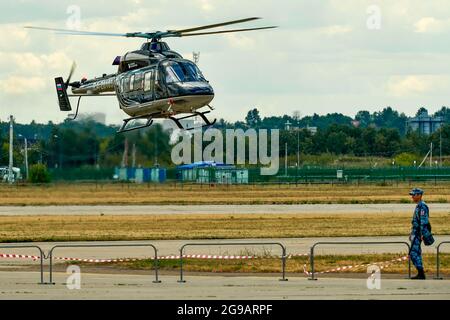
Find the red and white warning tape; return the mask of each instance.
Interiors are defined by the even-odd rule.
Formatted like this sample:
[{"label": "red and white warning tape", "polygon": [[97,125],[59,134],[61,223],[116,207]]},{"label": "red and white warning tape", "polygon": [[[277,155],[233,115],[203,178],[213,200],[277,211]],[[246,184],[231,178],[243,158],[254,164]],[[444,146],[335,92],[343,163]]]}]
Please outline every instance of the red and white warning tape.
[{"label": "red and white warning tape", "polygon": [[[71,261],[85,262],[96,263],[106,263],[125,262],[129,262],[143,260],[153,259],[152,257],[146,258],[136,258],[114,259],[94,259],[66,257],[53,257],[54,260]],[[242,260],[255,259],[258,257],[252,256],[226,255],[183,255],[183,258],[192,259],[205,259],[212,260],[210,259],[223,260]],[[31,259],[36,260],[40,259],[40,256],[23,255],[11,254],[0,254],[0,258],[25,259]],[[180,256],[172,255],[162,256],[158,257],[159,260],[175,260],[180,259]]]},{"label": "red and white warning tape", "polygon": [[[386,268],[392,264],[400,262],[406,261],[410,258],[408,256],[404,256],[402,257],[383,262],[377,262],[373,263],[356,265],[352,266],[345,266],[319,272],[315,272],[315,274],[322,274],[338,272],[352,270],[364,267],[367,267],[371,265],[376,265],[380,266],[380,270]],[[304,266],[304,273],[309,277],[312,273],[306,270],[306,263]]]},{"label": "red and white warning tape", "polygon": [[4,254],[0,253],[0,258],[5,258],[22,259],[29,259],[36,260],[40,259],[40,256],[27,255],[9,254]]},{"label": "red and white warning tape", "polygon": [[[183,258],[192,259],[222,260],[242,260],[255,259],[258,257],[252,256],[241,256],[235,255],[237,256],[231,255],[183,255]],[[180,259],[180,256],[171,255],[169,256],[158,257],[159,260],[173,260]]]}]

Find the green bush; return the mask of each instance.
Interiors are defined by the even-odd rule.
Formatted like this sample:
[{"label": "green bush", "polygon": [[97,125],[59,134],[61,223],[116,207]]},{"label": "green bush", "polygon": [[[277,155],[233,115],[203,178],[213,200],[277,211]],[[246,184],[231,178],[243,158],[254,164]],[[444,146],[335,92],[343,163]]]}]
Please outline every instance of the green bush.
[{"label": "green bush", "polygon": [[399,166],[411,167],[414,165],[414,161],[416,161],[416,165],[419,165],[421,159],[417,155],[410,153],[401,153],[395,157],[395,164]]},{"label": "green bush", "polygon": [[30,182],[33,183],[48,183],[52,180],[46,166],[42,164],[35,164],[30,167],[29,176]]}]

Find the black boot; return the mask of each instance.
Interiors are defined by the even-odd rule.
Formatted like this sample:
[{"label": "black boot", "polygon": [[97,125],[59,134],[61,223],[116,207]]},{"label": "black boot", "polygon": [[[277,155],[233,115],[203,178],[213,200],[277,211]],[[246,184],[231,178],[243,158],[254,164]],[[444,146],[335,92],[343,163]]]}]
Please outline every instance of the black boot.
[{"label": "black boot", "polygon": [[423,268],[417,269],[418,270],[418,274],[414,277],[410,278],[412,279],[419,280],[424,280],[426,279],[425,274]]}]

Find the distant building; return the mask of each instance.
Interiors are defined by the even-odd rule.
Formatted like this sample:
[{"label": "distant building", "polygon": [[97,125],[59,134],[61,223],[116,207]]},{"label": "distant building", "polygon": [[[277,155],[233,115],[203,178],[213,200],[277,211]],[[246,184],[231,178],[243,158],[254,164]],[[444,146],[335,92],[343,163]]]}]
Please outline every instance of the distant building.
[{"label": "distant building", "polygon": [[444,123],[443,117],[433,117],[427,114],[429,113],[425,111],[416,117],[408,119],[407,123],[407,127],[414,131],[418,131],[422,134],[428,135],[433,133],[437,131]]},{"label": "distant building", "polygon": [[306,130],[308,131],[313,135],[315,135],[317,132],[318,128],[313,126],[314,127],[311,127],[307,125]]},{"label": "distant building", "polygon": [[317,132],[318,128],[316,127],[312,127],[308,125],[305,127],[292,127],[290,128],[297,131],[300,130],[306,130],[312,134],[313,135],[315,135]]}]

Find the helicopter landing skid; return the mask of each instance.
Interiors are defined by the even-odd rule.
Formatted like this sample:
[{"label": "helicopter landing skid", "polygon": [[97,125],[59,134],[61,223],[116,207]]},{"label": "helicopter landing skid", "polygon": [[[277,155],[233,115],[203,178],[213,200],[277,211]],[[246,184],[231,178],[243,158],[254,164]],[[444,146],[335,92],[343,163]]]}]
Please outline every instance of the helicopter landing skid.
[{"label": "helicopter landing skid", "polygon": [[[172,116],[168,117],[175,122],[179,129],[184,130],[193,130],[206,127],[210,127],[216,123],[216,119],[215,118],[212,122],[204,115],[211,112],[212,111],[206,111],[204,112],[194,112],[190,115],[184,117],[178,118]],[[184,128],[180,121],[186,119],[191,118],[196,116],[200,116],[201,117],[205,124],[201,126],[197,127],[189,128]]]},{"label": "helicopter landing skid", "polygon": [[[139,117],[134,117],[128,118],[123,120],[123,123],[121,127],[117,132],[118,133],[122,133],[132,131],[149,127],[153,124],[153,120],[152,117],[146,116],[137,116]],[[141,119],[147,119],[147,122],[143,125],[141,125],[130,128],[127,129],[126,127],[129,122],[133,120],[138,120]]]}]

